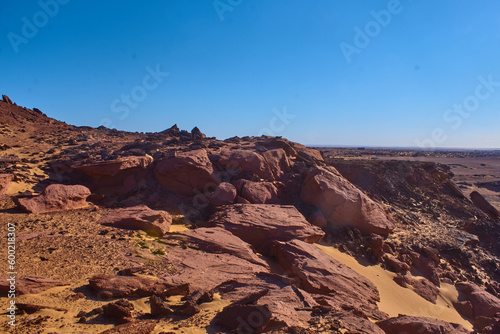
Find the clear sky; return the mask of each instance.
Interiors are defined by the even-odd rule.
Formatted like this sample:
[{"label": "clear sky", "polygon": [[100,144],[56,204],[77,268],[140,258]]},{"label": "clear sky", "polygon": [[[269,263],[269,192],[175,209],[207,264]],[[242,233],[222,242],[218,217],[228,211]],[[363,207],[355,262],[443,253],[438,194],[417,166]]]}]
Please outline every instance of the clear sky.
[{"label": "clear sky", "polygon": [[407,146],[486,148],[500,148],[500,2],[496,0],[454,0],[442,1],[420,0],[312,0],[180,0],[120,1],[70,0],[11,1],[0,0],[0,93],[8,95],[20,105],[38,108],[50,116],[77,125],[97,126],[104,124],[112,128],[134,131],[161,131],[176,123],[180,128],[189,130],[197,125],[207,135],[223,139],[234,136],[267,134],[281,136],[309,145]]}]

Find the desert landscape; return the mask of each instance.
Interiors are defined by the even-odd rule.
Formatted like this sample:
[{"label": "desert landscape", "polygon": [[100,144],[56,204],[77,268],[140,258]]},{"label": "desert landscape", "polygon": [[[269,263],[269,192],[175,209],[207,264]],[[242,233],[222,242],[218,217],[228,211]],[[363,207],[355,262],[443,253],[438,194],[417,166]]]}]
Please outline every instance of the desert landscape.
[{"label": "desert landscape", "polygon": [[223,140],[208,137],[196,127],[189,132],[167,124],[164,131],[152,133],[118,131],[103,126],[95,128],[70,125],[47,116],[43,111],[21,107],[4,95],[0,105],[0,214],[3,232],[0,247],[5,257],[1,264],[2,312],[0,330],[6,333],[128,333],[132,334],[211,333],[370,333],[407,334],[500,333],[500,151],[428,151],[393,149],[307,147],[278,136],[236,137]]}]

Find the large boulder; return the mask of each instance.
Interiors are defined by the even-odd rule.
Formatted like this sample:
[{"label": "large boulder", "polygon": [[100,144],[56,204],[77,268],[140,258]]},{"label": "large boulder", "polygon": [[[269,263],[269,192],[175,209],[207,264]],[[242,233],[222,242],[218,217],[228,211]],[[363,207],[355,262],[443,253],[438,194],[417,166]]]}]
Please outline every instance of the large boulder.
[{"label": "large boulder", "polygon": [[256,250],[263,254],[269,254],[269,251],[274,241],[288,241],[294,239],[299,239],[311,243],[318,241],[326,234],[321,229],[310,224],[294,206],[265,204],[236,204],[220,207],[210,218],[209,223],[215,226],[222,227],[253,246]]},{"label": "large boulder", "polygon": [[232,174],[239,173],[249,173],[257,176],[263,179],[274,181],[274,176],[271,168],[266,161],[263,156],[258,153],[248,150],[237,149],[233,150],[227,149],[222,149],[218,157],[218,163],[226,170]]},{"label": "large boulder", "polygon": [[290,285],[290,281],[285,277],[273,274],[260,273],[254,276],[225,282],[214,290],[220,294],[223,299],[232,301],[232,303],[221,311],[213,321],[229,330],[238,330],[243,333],[269,329],[297,327],[308,328],[308,322],[311,318],[312,308],[318,305],[312,296],[305,291]]},{"label": "large boulder", "polygon": [[273,254],[280,265],[285,269],[289,276],[295,280],[297,286],[310,293],[329,295],[333,305],[355,309],[369,316],[376,317],[380,317],[381,315],[377,308],[377,304],[380,300],[380,296],[376,287],[373,283],[348,267],[327,254],[314,245],[298,240],[294,240],[287,242],[275,242],[273,249]]},{"label": "large boulder", "polygon": [[463,292],[467,300],[471,303],[473,310],[473,314],[475,318],[480,317],[488,317],[493,318],[496,313],[500,313],[500,299],[491,294],[474,284],[470,283],[464,283],[460,282],[462,283],[457,283],[457,289],[462,292]]},{"label": "large boulder", "polygon": [[306,173],[301,192],[301,197],[304,202],[319,208],[327,220],[330,226],[336,228],[348,226],[357,228],[364,234],[368,234],[373,233],[385,235],[391,232],[394,227],[394,223],[390,219],[381,205],[375,202],[344,178],[332,167],[312,167]]},{"label": "large boulder", "polygon": [[130,156],[117,158],[117,159],[101,161],[88,162],[81,164],[77,164],[72,166],[73,169],[95,178],[101,179],[102,178],[112,177],[116,175],[125,170],[134,169],[144,169],[148,167],[153,161],[152,157],[148,155],[144,156]]},{"label": "large boulder", "polygon": [[400,315],[400,316],[377,322],[377,325],[383,329],[386,334],[399,334],[403,333],[410,334],[419,334],[423,333],[430,334],[469,334],[470,332],[461,325],[431,318],[423,317],[416,317],[404,315]]},{"label": "large boulder", "polygon": [[13,281],[11,276],[4,276],[0,278],[0,296],[5,297],[11,292],[9,291],[15,290],[16,296],[26,294],[37,294],[54,287],[71,285],[70,283],[39,276],[25,276],[15,277]]},{"label": "large boulder", "polygon": [[284,174],[290,170],[291,165],[286,153],[283,149],[279,148],[280,149],[273,149],[262,152],[261,154],[270,168],[275,180],[279,180]]},{"label": "large boulder", "polygon": [[470,195],[470,197],[474,205],[493,219],[499,219],[500,217],[500,212],[492,205],[488,201],[485,197],[476,191],[473,191]]},{"label": "large boulder", "polygon": [[194,195],[196,191],[203,192],[207,191],[209,186],[217,187],[217,183],[213,175],[214,172],[212,164],[208,157],[207,152],[202,149],[178,153],[173,156],[163,159],[155,166],[155,176],[157,180],[164,189],[177,194],[188,196]]},{"label": "large boulder", "polygon": [[89,189],[80,185],[69,185],[53,184],[44,189],[41,195],[29,198],[16,198],[15,201],[20,208],[30,213],[44,213],[65,210],[77,209],[84,208],[88,206],[86,199],[91,193]]},{"label": "large boulder", "polygon": [[241,197],[245,199],[252,204],[276,204],[279,202],[278,195],[278,191],[275,185],[271,182],[255,182],[247,180],[241,179],[234,182],[234,186],[238,191]]},{"label": "large boulder", "polygon": [[208,291],[226,281],[251,276],[260,272],[269,272],[268,266],[257,264],[230,254],[224,253],[209,253],[205,251],[192,248],[183,248],[174,246],[167,248],[164,259],[174,265],[177,274],[165,277],[165,281],[169,284],[175,286],[188,283],[194,290],[199,290]]},{"label": "large boulder", "polygon": [[8,189],[14,177],[14,175],[12,174],[0,174],[0,195],[3,195]]},{"label": "large boulder", "polygon": [[249,262],[269,268],[268,264],[255,253],[251,246],[234,235],[230,232],[218,227],[213,228],[200,228],[193,230],[167,234],[164,239],[171,240],[179,240],[183,246],[211,253],[216,254],[226,254],[233,255],[241,259],[247,260]]},{"label": "large boulder", "polygon": [[105,299],[110,298],[134,298],[145,297],[153,295],[160,295],[169,286],[164,283],[143,277],[133,276],[94,275],[96,276],[89,278],[89,285],[94,291],[98,293],[98,297]]},{"label": "large boulder", "polygon": [[169,231],[172,221],[172,217],[168,212],[160,210],[153,210],[144,205],[140,205],[132,207],[116,209],[111,212],[99,220],[100,224],[124,229],[137,230],[142,230],[150,234],[158,236],[162,236]]},{"label": "large boulder", "polygon": [[217,206],[233,204],[237,195],[237,190],[233,184],[226,182],[221,182],[217,187],[213,193],[209,195],[209,200],[212,205]]}]

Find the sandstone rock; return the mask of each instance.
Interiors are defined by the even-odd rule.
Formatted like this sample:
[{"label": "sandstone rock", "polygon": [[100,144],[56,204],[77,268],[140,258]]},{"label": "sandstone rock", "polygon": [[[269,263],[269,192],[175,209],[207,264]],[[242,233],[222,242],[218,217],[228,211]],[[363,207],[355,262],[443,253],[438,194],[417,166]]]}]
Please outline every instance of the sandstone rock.
[{"label": "sandstone rock", "polygon": [[12,174],[0,174],[0,195],[3,195],[8,189],[10,185],[12,180],[14,179],[14,175]]},{"label": "sandstone rock", "polygon": [[369,240],[369,244],[371,248],[374,255],[379,259],[381,259],[384,253],[383,249],[384,243],[384,238],[377,234],[371,234]]},{"label": "sandstone rock", "polygon": [[282,139],[273,137],[267,139],[263,141],[258,142],[257,144],[262,146],[268,149],[282,149],[285,151],[286,155],[290,157],[294,157],[298,154],[296,150],[292,147],[291,142],[285,139]]},{"label": "sandstone rock", "polygon": [[413,291],[419,295],[423,298],[435,304],[437,300],[437,297],[439,293],[439,289],[433,284],[425,278],[416,278],[410,275],[412,274],[404,275],[399,274],[393,279],[396,283],[405,288],[409,286],[413,287]]},{"label": "sandstone rock", "polygon": [[260,273],[253,277],[242,278],[224,283],[216,288],[222,298],[232,300],[232,304],[222,310],[214,320],[228,330],[238,330],[249,332],[268,329],[287,328],[294,326],[303,326],[307,328],[307,323],[311,318],[311,311],[318,305],[313,298],[305,291],[290,285],[290,281],[285,277],[273,274]]},{"label": "sandstone rock", "polygon": [[154,295],[150,297],[150,303],[151,315],[156,316],[160,316],[164,315],[171,314],[174,312],[168,305],[165,301],[164,301],[159,297]]},{"label": "sandstone rock", "polygon": [[344,178],[332,167],[312,167],[306,173],[301,193],[301,197],[304,202],[315,206],[322,211],[331,226],[337,228],[347,226],[358,228],[364,234],[376,233],[377,234],[386,235],[392,231],[394,225],[385,212],[383,207],[371,199]]},{"label": "sandstone rock", "polygon": [[98,293],[98,297],[103,298],[115,298],[138,297],[145,297],[153,295],[161,295],[169,285],[161,282],[148,279],[142,277],[130,276],[97,275],[96,275],[89,279],[89,284],[92,289]]},{"label": "sandstone rock", "polygon": [[326,234],[319,228],[310,224],[293,206],[268,205],[264,204],[255,205],[243,204],[235,204],[235,205],[220,207],[212,216],[208,223],[223,228],[252,245],[255,249],[263,254],[268,254],[274,240],[285,241],[296,239],[303,240],[310,243],[318,241]]},{"label": "sandstone rock", "polygon": [[320,210],[316,211],[309,217],[308,221],[313,225],[325,230],[327,227],[328,222],[321,212]]},{"label": "sandstone rock", "polygon": [[210,194],[209,199],[210,203],[215,206],[219,206],[224,205],[233,204],[237,195],[237,191],[235,187],[230,183],[222,182],[216,188],[214,193]]},{"label": "sandstone rock", "polygon": [[170,233],[164,237],[167,239],[173,239],[182,241],[183,246],[215,254],[226,254],[233,255],[239,258],[263,267],[269,269],[268,264],[257,255],[253,250],[250,245],[240,239],[228,231],[218,227],[212,228],[200,228],[193,230],[175,233]]},{"label": "sandstone rock", "polygon": [[99,220],[99,223],[103,225],[133,230],[142,230],[153,235],[162,236],[169,231],[172,221],[172,217],[168,212],[159,210],[153,210],[144,205],[134,206],[135,207],[116,209]]},{"label": "sandstone rock", "polygon": [[272,182],[255,182],[241,179],[234,182],[234,185],[240,194],[241,197],[245,199],[252,204],[276,204],[279,202],[278,197],[278,193],[277,189]]},{"label": "sandstone rock", "polygon": [[267,180],[274,181],[274,176],[270,167],[265,160],[263,156],[255,152],[248,150],[236,150],[222,149],[218,158],[218,163],[232,174],[239,173],[250,173]]},{"label": "sandstone rock", "polygon": [[130,302],[124,299],[123,299],[107,304],[103,306],[103,314],[108,317],[120,319],[133,317],[132,316],[132,312],[134,309],[134,305]]},{"label": "sandstone rock", "polygon": [[150,321],[139,321],[137,322],[133,322],[120,325],[108,330],[102,332],[99,334],[148,334],[152,333],[156,326],[156,322]]},{"label": "sandstone rock", "polygon": [[458,324],[450,323],[444,321],[431,318],[401,315],[398,317],[377,322],[377,325],[384,330],[386,334],[399,334],[403,333],[412,334],[419,334],[423,333],[430,334],[467,334],[471,333],[462,326]]},{"label": "sandstone rock", "polygon": [[6,104],[10,104],[12,105],[13,103],[11,99],[6,95],[2,95],[2,98],[3,102],[8,103]]},{"label": "sandstone rock", "polygon": [[[20,276],[15,278],[15,286],[16,296],[26,294],[37,294],[54,287],[71,285],[70,283],[39,276]],[[6,297],[9,292],[12,281],[7,281],[11,278],[8,276],[4,276],[0,278],[0,296]]]},{"label": "sandstone rock", "polygon": [[299,158],[304,161],[309,163],[318,164],[324,163],[323,153],[321,151],[311,148],[309,148],[303,145],[298,143],[290,142],[292,146],[297,152],[298,158]]},{"label": "sandstone rock", "polygon": [[213,173],[214,172],[212,164],[205,150],[199,148],[199,150],[177,153],[172,157],[161,160],[155,167],[155,176],[157,180],[163,188],[174,193],[187,196],[195,195],[195,191],[204,192],[206,191],[205,187],[211,186],[216,187],[217,183],[214,178]]},{"label": "sandstone rock", "polygon": [[290,170],[291,166],[290,162],[287,156],[285,151],[280,148],[278,149],[273,149],[262,152],[261,154],[270,168],[275,180],[279,180],[284,174]]},{"label": "sandstone rock", "polygon": [[273,253],[276,258],[278,263],[289,273],[288,276],[294,278],[299,287],[310,293],[329,295],[335,299],[335,304],[340,307],[345,306],[351,308],[359,309],[366,314],[372,316],[378,316],[377,307],[377,303],[380,299],[378,291],[374,284],[348,267],[322,251],[315,246],[299,240],[294,240],[287,242],[275,242],[273,249]]},{"label": "sandstone rock", "polygon": [[89,189],[80,185],[68,185],[52,184],[45,189],[41,195],[30,198],[19,198],[15,199],[18,206],[24,210],[31,213],[44,213],[65,210],[77,209],[84,208],[88,206],[86,199],[91,193]]},{"label": "sandstone rock", "polygon": [[470,195],[470,197],[475,206],[485,213],[490,217],[493,219],[497,219],[500,218],[500,212],[492,205],[486,200],[486,198],[476,191],[473,191]]},{"label": "sandstone rock", "polygon": [[386,255],[385,257],[384,255],[384,263],[391,269],[397,273],[402,273],[406,272],[410,270],[410,266],[406,263],[399,260],[391,256]]},{"label": "sandstone rock", "polygon": [[480,316],[485,317],[494,317],[496,313],[500,313],[500,299],[491,294],[472,283],[457,283],[456,285],[457,289],[465,294],[466,298],[471,304],[473,309],[473,313],[475,318]]},{"label": "sandstone rock", "polygon": [[265,266],[256,264],[229,254],[208,253],[204,251],[189,248],[183,249],[179,247],[168,247],[164,259],[173,264],[178,274],[165,277],[165,281],[170,285],[177,285],[189,283],[190,287],[194,290],[211,290],[223,282],[241,277],[246,277],[261,272],[267,272],[270,270]]},{"label": "sandstone rock", "polygon": [[144,169],[148,167],[153,161],[152,157],[148,155],[144,156],[133,156],[121,157],[113,160],[97,161],[88,163],[73,165],[72,168],[78,171],[95,178],[102,178],[111,177],[115,176],[122,171],[132,169]]}]

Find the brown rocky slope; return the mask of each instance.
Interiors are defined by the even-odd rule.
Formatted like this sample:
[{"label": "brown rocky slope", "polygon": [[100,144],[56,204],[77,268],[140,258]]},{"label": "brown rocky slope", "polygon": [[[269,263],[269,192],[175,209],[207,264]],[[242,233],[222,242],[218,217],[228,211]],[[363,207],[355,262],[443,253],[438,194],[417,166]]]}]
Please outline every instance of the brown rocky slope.
[{"label": "brown rocky slope", "polygon": [[[2,318],[4,330],[16,333],[190,333],[384,333],[385,328],[400,328],[410,333],[440,325],[445,334],[465,330],[459,325],[418,317],[394,318],[379,309],[380,293],[373,283],[314,245],[322,239],[351,254],[391,268],[399,268],[410,289],[415,276],[427,280],[429,285],[418,285],[423,296],[444,281],[455,284],[462,293],[455,307],[483,333],[493,333],[499,327],[498,268],[496,248],[475,226],[483,224],[498,234],[498,227],[482,212],[461,198],[448,182],[447,172],[427,170],[425,166],[416,166],[410,174],[423,177],[414,185],[425,189],[418,193],[407,190],[403,201],[392,192],[383,193],[384,187],[399,189],[392,179],[376,179],[380,184],[359,182],[349,168],[325,162],[320,151],[277,137],[235,137],[223,141],[206,137],[196,128],[189,132],[173,127],[158,133],[133,133],[104,128],[76,127],[51,119],[39,111],[20,107],[5,99],[0,104],[0,129],[2,189],[0,213],[2,220],[16,225],[18,300],[17,325],[14,329]],[[429,205],[425,202],[421,211],[402,204],[432,198]],[[446,244],[434,236],[446,229]],[[440,196],[428,197],[431,184]],[[48,307],[54,302],[59,303],[56,309]],[[31,286],[22,290],[22,282]],[[450,225],[438,220],[436,214]]]}]

